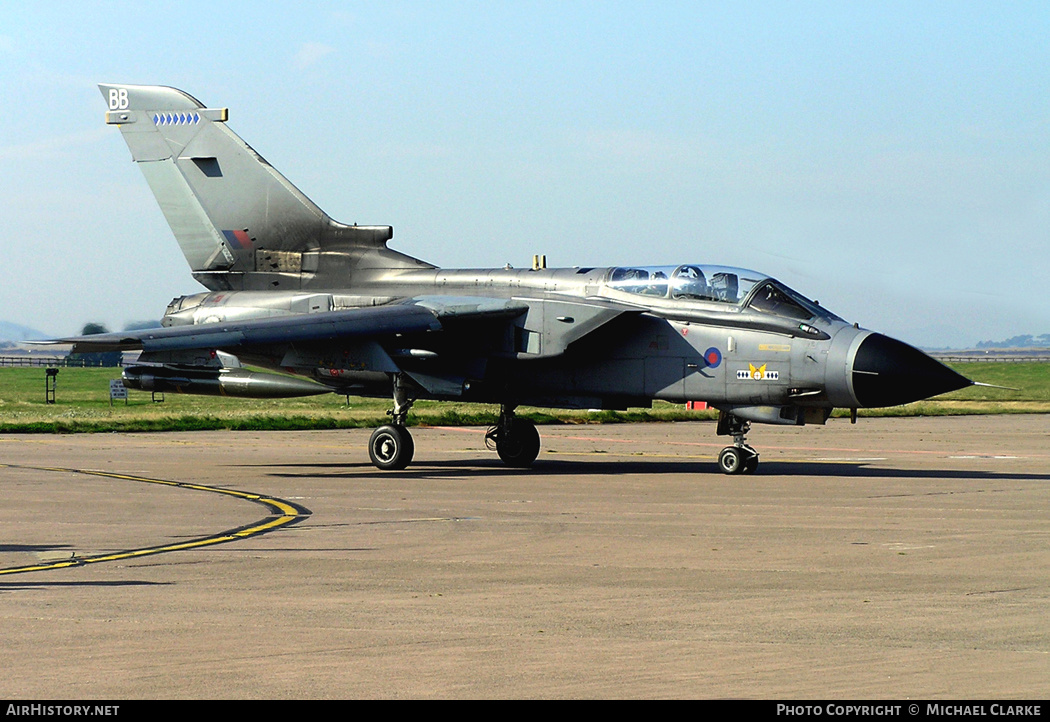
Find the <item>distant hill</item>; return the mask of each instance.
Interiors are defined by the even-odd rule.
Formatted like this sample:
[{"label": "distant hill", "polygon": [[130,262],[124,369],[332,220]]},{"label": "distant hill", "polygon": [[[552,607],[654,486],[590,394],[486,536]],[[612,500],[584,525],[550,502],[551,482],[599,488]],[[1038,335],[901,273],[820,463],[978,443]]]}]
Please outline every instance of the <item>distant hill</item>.
[{"label": "distant hill", "polygon": [[47,334],[38,330],[16,324],[0,321],[0,341],[17,342],[46,339],[52,337]]},{"label": "distant hill", "polygon": [[1042,334],[1037,336],[1029,335],[1022,335],[999,341],[981,341],[976,344],[976,348],[980,349],[999,348],[1033,348],[1050,347],[1050,334]]},{"label": "distant hill", "polygon": [[162,327],[160,320],[147,320],[143,321],[128,322],[122,330],[127,331],[141,330],[145,329],[158,328]]}]

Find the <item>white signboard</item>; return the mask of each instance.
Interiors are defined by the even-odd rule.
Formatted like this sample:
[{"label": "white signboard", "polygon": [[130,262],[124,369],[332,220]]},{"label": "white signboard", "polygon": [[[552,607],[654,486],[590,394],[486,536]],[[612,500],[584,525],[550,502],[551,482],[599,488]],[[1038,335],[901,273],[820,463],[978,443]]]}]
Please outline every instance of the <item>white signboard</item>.
[{"label": "white signboard", "polygon": [[127,389],[124,385],[122,379],[110,380],[110,397],[111,405],[114,400],[124,399],[127,404],[128,397],[128,393]]}]

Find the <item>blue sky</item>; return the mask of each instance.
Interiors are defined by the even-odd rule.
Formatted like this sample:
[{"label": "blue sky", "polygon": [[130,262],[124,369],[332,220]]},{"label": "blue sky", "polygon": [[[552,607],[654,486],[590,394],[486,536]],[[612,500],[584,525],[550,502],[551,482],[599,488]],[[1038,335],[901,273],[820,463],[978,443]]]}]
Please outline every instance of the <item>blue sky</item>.
[{"label": "blue sky", "polygon": [[775,276],[849,320],[924,346],[957,346],[1050,329],[1050,6],[1045,3],[916,3],[488,2],[282,3],[196,2],[133,4],[66,2],[3,4],[0,13],[0,235],[0,319],[66,335],[95,320],[116,329],[128,322],[159,317],[171,297],[200,291],[117,131],[104,125],[99,82],[173,85],[213,107],[230,107],[230,126],[333,217],[346,222],[394,225],[394,248],[445,267],[527,266],[533,253],[545,253],[551,266],[694,263],[746,266]]}]

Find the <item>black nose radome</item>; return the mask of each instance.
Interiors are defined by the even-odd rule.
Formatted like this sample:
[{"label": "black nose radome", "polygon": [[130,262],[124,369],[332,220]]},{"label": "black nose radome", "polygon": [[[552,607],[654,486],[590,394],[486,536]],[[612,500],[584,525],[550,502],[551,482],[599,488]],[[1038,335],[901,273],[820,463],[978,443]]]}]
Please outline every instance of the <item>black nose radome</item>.
[{"label": "black nose radome", "polygon": [[875,407],[892,406],[916,401],[972,385],[971,381],[917,349],[894,339],[881,334],[872,333],[860,345],[854,357],[852,378],[855,396],[861,407]]}]

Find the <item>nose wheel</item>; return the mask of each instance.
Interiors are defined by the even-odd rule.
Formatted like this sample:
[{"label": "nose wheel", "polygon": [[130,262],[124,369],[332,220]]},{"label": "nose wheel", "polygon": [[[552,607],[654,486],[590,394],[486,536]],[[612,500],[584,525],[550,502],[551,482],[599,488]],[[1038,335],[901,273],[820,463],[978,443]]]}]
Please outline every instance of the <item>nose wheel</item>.
[{"label": "nose wheel", "polygon": [[718,459],[718,466],[723,473],[730,474],[753,473],[758,467],[759,455],[757,451],[746,443],[746,434],[750,428],[750,423],[724,411],[720,411],[717,431],[717,435],[729,435],[733,437],[734,444],[723,449],[720,453]]},{"label": "nose wheel", "polygon": [[730,474],[753,473],[758,467],[758,453],[750,446],[744,445],[742,446],[730,446],[723,449],[719,454],[718,461],[719,468],[723,473]]}]

